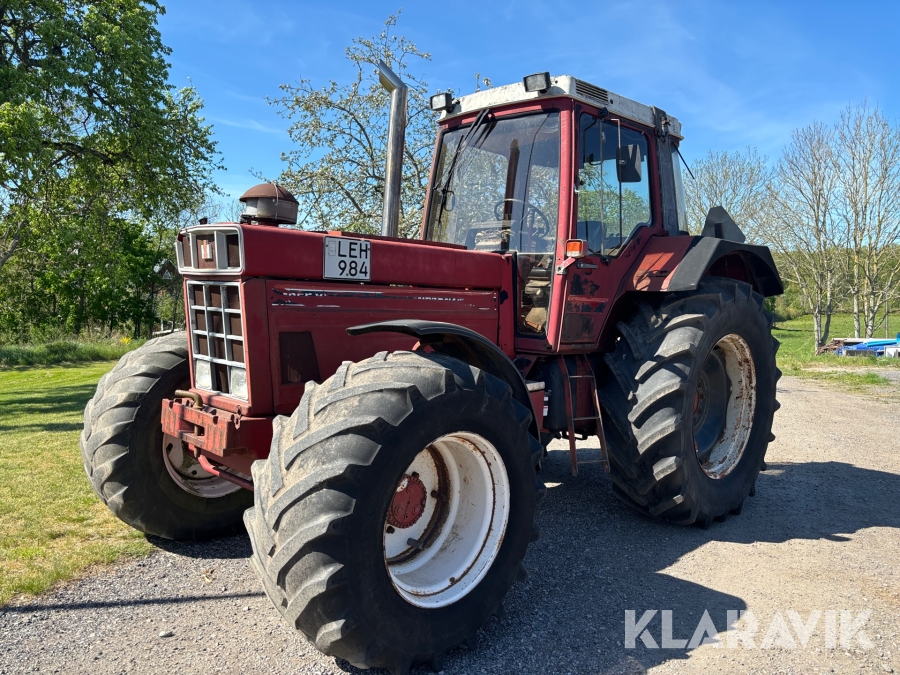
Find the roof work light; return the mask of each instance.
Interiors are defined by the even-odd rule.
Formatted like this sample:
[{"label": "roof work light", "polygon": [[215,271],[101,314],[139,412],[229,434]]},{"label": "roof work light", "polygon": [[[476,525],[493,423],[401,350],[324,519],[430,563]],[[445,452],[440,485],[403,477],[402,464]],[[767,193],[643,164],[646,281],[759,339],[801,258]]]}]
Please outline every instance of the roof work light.
[{"label": "roof work light", "polygon": [[453,106],[452,97],[450,93],[444,92],[443,93],[439,93],[430,97],[430,106],[433,111],[449,111]]},{"label": "roof work light", "polygon": [[545,93],[550,87],[550,76],[549,72],[543,72],[526,76],[523,80],[526,92],[534,92]]}]

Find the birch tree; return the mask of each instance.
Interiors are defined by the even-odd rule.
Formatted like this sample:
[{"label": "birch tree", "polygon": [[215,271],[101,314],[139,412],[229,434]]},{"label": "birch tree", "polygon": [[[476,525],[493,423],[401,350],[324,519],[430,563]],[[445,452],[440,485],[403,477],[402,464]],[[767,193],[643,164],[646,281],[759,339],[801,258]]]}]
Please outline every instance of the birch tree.
[{"label": "birch tree", "polygon": [[783,264],[780,271],[785,278],[797,285],[801,295],[813,318],[816,348],[827,343],[840,277],[840,250],[837,245],[840,235],[836,211],[839,183],[835,154],[835,131],[830,127],[817,122],[791,133],[791,142],[785,149],[775,169],[774,178],[769,187],[771,209],[762,220],[759,232],[763,241],[777,251]]},{"label": "birch tree", "polygon": [[769,196],[768,184],[771,178],[771,171],[767,166],[765,157],[760,157],[754,148],[748,148],[744,151],[723,152],[709,151],[706,156],[690,165],[693,178],[685,172],[684,176],[687,219],[691,234],[699,234],[702,230],[708,210],[716,205],[724,207],[749,239],[755,239],[757,230],[766,210],[766,201]]},{"label": "birch tree", "polygon": [[878,109],[871,109],[864,103],[854,108],[848,107],[842,114],[837,126],[837,149],[834,159],[839,177],[840,193],[840,216],[844,229],[841,243],[846,252],[842,259],[852,304],[855,337],[872,337],[880,322],[878,315],[890,300],[898,295],[897,282],[900,275],[900,260],[895,253],[900,236],[900,136]]}]

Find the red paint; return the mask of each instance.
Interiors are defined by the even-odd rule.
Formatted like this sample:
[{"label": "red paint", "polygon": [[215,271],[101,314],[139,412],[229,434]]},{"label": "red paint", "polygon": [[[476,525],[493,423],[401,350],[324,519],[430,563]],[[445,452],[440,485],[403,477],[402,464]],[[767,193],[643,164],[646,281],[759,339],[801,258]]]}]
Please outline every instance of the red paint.
[{"label": "red paint", "polygon": [[[375,333],[352,337],[345,330],[351,326],[394,319],[411,318],[455,323],[470,328],[496,343],[498,339],[498,291],[441,290],[390,286],[333,284],[326,282],[309,283],[268,281],[266,304],[269,315],[270,341],[267,352],[273,384],[275,413],[290,414],[298,404],[303,391],[303,384],[282,384],[280,380],[281,355],[278,335],[282,332],[311,332],[320,374],[323,379],[333,374],[344,360],[359,361],[381,351],[409,350],[417,340],[408,336],[391,333]],[[496,261],[502,263],[502,258],[495,256]]]},{"label": "red paint", "polygon": [[419,520],[424,512],[426,503],[427,489],[417,474],[415,473],[409,475],[405,475],[400,484],[400,489],[394,495],[387,518],[388,523],[399,529],[409,528]]},{"label": "red paint", "polygon": [[[249,398],[247,402],[194,389],[202,398],[203,408],[195,408],[183,400],[165,401],[162,413],[163,429],[186,442],[213,465],[248,473],[252,459],[267,457],[272,434],[271,419],[276,414],[292,414],[302,396],[309,362],[314,363],[319,382],[331,376],[343,361],[360,361],[378,352],[412,349],[417,340],[400,334],[375,333],[351,338],[345,331],[349,326],[394,319],[419,319],[449,322],[465,326],[483,335],[526,368],[536,368],[541,358],[561,354],[586,354],[607,347],[617,315],[630,293],[662,291],[694,239],[668,236],[663,228],[654,129],[623,120],[624,126],[647,134],[652,224],[636,231],[618,257],[604,260],[593,254],[570,264],[562,274],[554,274],[546,337],[516,337],[516,271],[513,255],[468,250],[456,245],[336,232],[327,235],[369,240],[371,247],[371,280],[367,283],[323,280],[324,233],[237,224],[243,235],[245,268],[240,276],[190,276],[192,280],[239,281]],[[520,102],[495,109],[496,116],[554,109],[560,112],[560,186],[554,269],[565,262],[565,241],[575,236],[578,206],[574,183],[579,155],[578,113],[598,110],[566,98]],[[282,370],[282,333],[302,333],[311,353],[303,352],[304,362],[287,377]],[[592,408],[589,393],[578,391],[570,404],[576,417],[588,414]],[[398,522],[409,522],[411,504],[420,498],[407,487],[403,493],[407,509]],[[442,132],[474,121],[474,113],[442,124]],[[544,391],[531,394],[541,427]],[[299,342],[286,342],[293,358],[297,358]],[[425,215],[429,210],[432,190],[427,192]]]},{"label": "red paint", "polygon": [[656,236],[650,238],[646,246],[636,258],[626,277],[624,291],[662,291],[666,290],[668,280],[692,243],[693,238],[684,236],[674,237]]},{"label": "red paint", "polygon": [[244,449],[251,449],[257,459],[267,458],[272,436],[271,417],[244,417],[215,408],[205,406],[201,409],[196,408],[186,399],[164,399],[162,407],[161,418],[163,432],[180,439],[198,449],[218,456],[217,461],[227,465],[229,455],[242,455]]},{"label": "red paint", "polygon": [[[558,226],[554,269],[565,262],[565,242],[573,236],[577,211],[577,203],[574,199],[574,178],[576,153],[574,103],[571,99],[566,99],[564,105],[560,103],[560,135],[561,139],[560,158],[560,188]],[[551,349],[558,350],[562,342],[561,337],[563,322],[562,315],[566,300],[566,290],[565,275],[555,274],[552,288],[550,309],[547,324],[547,336]]]},{"label": "red paint", "polygon": [[[423,241],[354,235],[359,238],[371,241],[371,284],[405,284],[425,287],[494,289],[500,287],[504,266],[502,260],[493,253],[468,251],[454,246],[434,245]],[[242,229],[245,252],[245,268],[243,276],[294,279],[319,280],[323,278],[325,233],[246,225],[237,225]],[[328,281],[335,286],[357,286],[357,282],[343,281]]]},{"label": "red paint", "polygon": [[516,296],[513,282],[516,274],[515,261],[512,255],[503,255],[505,265],[501,288],[498,296],[499,302],[499,322],[498,345],[505,354],[511,358],[515,358],[515,331],[517,311],[516,304]]},{"label": "red paint", "polygon": [[539,430],[546,431],[543,427],[543,415],[545,390],[540,390],[538,391],[530,391],[529,395],[536,417],[535,421]]}]

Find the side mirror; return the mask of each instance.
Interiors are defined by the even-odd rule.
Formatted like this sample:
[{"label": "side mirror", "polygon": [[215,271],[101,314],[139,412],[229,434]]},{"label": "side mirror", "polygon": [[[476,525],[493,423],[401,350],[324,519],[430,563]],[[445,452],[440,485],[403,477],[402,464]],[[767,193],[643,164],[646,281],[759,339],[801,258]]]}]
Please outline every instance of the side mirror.
[{"label": "side mirror", "polygon": [[641,182],[642,178],[642,174],[641,155],[640,148],[636,143],[632,145],[627,145],[617,149],[616,154],[616,162],[618,181],[622,183],[634,183]]}]

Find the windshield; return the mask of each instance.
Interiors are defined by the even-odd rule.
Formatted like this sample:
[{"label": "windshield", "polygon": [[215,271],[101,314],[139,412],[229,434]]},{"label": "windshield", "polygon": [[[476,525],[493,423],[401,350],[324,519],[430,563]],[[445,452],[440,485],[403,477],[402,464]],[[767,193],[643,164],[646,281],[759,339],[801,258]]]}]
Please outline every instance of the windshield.
[{"label": "windshield", "polygon": [[500,251],[514,250],[525,253],[553,252],[558,218],[559,168],[559,112],[543,112],[514,118],[485,119],[466,144],[454,163],[454,156],[461,141],[469,131],[469,125],[445,133],[442,138],[427,231],[429,240],[465,245],[468,249]]},{"label": "windshield", "polygon": [[[558,220],[560,177],[560,134],[559,113],[554,111],[509,118],[482,117],[481,125],[474,129],[466,126],[445,133],[442,138],[430,209],[427,236],[430,240],[463,245],[470,250],[495,251],[516,251],[517,283],[517,326],[519,334],[531,337],[545,336],[552,288],[552,270]],[[460,143],[471,130],[471,135],[456,156]]]}]

